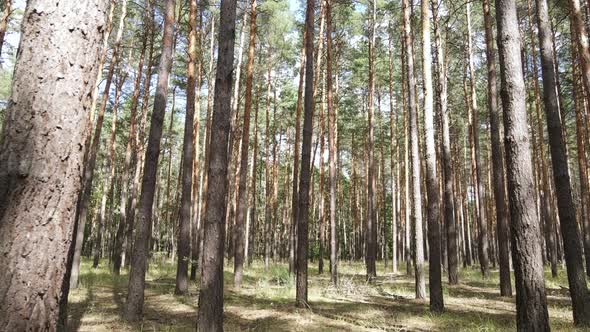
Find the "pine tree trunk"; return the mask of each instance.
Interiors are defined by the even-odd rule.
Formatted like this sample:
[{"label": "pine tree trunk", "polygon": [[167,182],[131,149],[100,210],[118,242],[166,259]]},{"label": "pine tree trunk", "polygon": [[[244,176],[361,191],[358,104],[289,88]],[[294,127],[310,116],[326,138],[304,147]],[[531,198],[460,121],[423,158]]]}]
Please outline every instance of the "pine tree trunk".
[{"label": "pine tree trunk", "polygon": [[193,197],[193,192],[194,140],[194,127],[193,123],[195,111],[197,74],[196,72],[197,52],[197,0],[189,0],[189,10],[188,61],[187,68],[186,103],[186,107],[182,157],[181,169],[182,176],[181,187],[176,190],[182,190],[180,206],[180,215],[178,227],[178,257],[175,290],[175,294],[180,295],[185,294],[188,290],[188,265],[191,246],[191,205]]},{"label": "pine tree trunk", "polygon": [[296,304],[300,307],[306,307],[308,291],[307,282],[308,229],[309,211],[309,195],[311,172],[311,147],[313,130],[314,96],[314,66],[313,56],[314,48],[313,44],[314,28],[314,0],[307,0],[305,26],[305,48],[306,60],[305,81],[304,104],[304,118],[302,142],[301,169],[301,173],[299,185],[299,214],[297,232],[297,252],[296,257],[297,261],[296,268],[297,272],[296,281]]},{"label": "pine tree trunk", "polygon": [[112,109],[112,113],[111,130],[109,142],[109,156],[106,160],[104,170],[105,170],[103,187],[101,201],[100,213],[97,219],[97,228],[93,251],[93,268],[97,268],[102,254],[102,250],[103,242],[102,237],[106,225],[108,231],[108,223],[107,221],[112,219],[112,213],[107,214],[106,208],[108,197],[110,197],[112,193],[114,184],[115,170],[116,133],[118,106],[119,108],[119,100],[126,75],[119,78],[119,82],[116,84],[114,105]]},{"label": "pine tree trunk", "polygon": [[375,183],[374,150],[374,123],[373,116],[374,110],[373,101],[373,97],[375,90],[375,78],[374,80],[375,63],[376,13],[376,1],[372,0],[369,4],[368,9],[368,15],[370,15],[369,40],[368,53],[369,69],[367,103],[368,120],[367,175],[367,214],[365,238],[366,247],[365,254],[365,259],[367,279],[372,281],[376,276],[377,235],[377,224],[375,203]]},{"label": "pine tree trunk", "polygon": [[[92,127],[87,127],[89,132],[85,144],[86,149],[84,161],[82,184],[82,190],[77,204],[76,219],[76,240],[70,276],[71,288],[78,288],[80,259],[84,235],[84,230],[86,222],[92,190],[92,184],[104,118],[104,114],[106,110],[112,78],[114,73],[114,66],[116,62],[117,47],[118,43],[116,41],[108,73],[100,109],[96,119],[95,129],[91,146],[90,143],[90,132]],[[112,28],[112,21],[114,13],[115,2],[111,0],[111,7],[107,21],[107,26],[106,35],[103,44],[104,49],[99,61],[99,72],[97,82],[100,82],[100,78],[103,64],[106,60],[107,46],[107,40]],[[95,92],[92,98],[90,121],[92,121],[94,114],[95,104],[98,97],[98,87],[95,87]],[[120,44],[120,33],[116,35]],[[120,23],[125,21],[121,19]],[[123,27],[120,25],[119,30]]]},{"label": "pine tree trunk", "polygon": [[504,118],[507,179],[510,207],[512,238],[512,251],[516,283],[517,327],[519,331],[549,331],[549,326],[542,261],[541,234],[538,217],[530,206],[534,206],[532,166],[530,158],[531,154],[527,126],[525,87],[521,64],[520,41],[515,0],[498,0],[496,4],[496,14],[498,30],[498,44],[502,87],[501,93]]},{"label": "pine tree trunk", "polygon": [[235,288],[241,288],[244,259],[244,223],[247,213],[247,202],[248,198],[247,187],[248,155],[249,151],[250,117],[252,103],[253,73],[256,37],[256,0],[252,0],[250,19],[250,36],[248,54],[248,60],[246,72],[246,84],[244,110],[244,118],[242,128],[240,168],[237,215],[236,224],[234,228],[234,242],[235,248],[234,252],[235,256],[234,261],[234,280]]},{"label": "pine tree trunk", "polygon": [[431,48],[430,21],[430,9],[428,0],[421,0],[422,55],[423,100],[424,114],[424,125],[426,152],[426,169],[428,232],[429,252],[429,284],[430,310],[434,312],[442,312],[444,308],[441,275],[441,245],[440,226],[439,222],[440,216],[440,208],[439,185],[437,177],[437,156],[435,142],[433,95],[432,70],[431,65],[432,61]]},{"label": "pine tree trunk", "polygon": [[129,275],[129,282],[127,300],[124,315],[127,320],[132,321],[142,320],[143,313],[144,289],[152,221],[152,209],[156,184],[158,162],[160,151],[160,144],[163,128],[163,123],[166,107],[168,87],[168,79],[172,63],[175,5],[175,0],[167,0],[166,5],[162,55],[160,61],[158,72],[158,80],[146,153],[145,158],[144,173],[142,181],[138,218],[136,228],[136,233],[131,260],[131,269]]},{"label": "pine tree trunk", "polygon": [[216,142],[210,149],[210,163],[207,170],[208,174],[209,187],[206,193],[207,197],[207,205],[204,226],[206,236],[203,241],[203,267],[201,281],[197,327],[197,331],[223,331],[223,261],[226,211],[228,182],[227,176],[228,170],[228,153],[227,148],[230,125],[231,105],[231,89],[234,55],[236,4],[236,0],[222,0],[220,12],[220,22],[217,70],[211,132],[211,142]]},{"label": "pine tree trunk", "polygon": [[500,118],[500,110],[497,104],[497,82],[496,53],[493,34],[492,19],[489,0],[484,0],[483,5],[486,48],[488,93],[487,98],[488,110],[490,121],[490,130],[492,162],[494,195],[496,211],[496,220],[498,240],[500,291],[501,296],[512,296],[512,290],[510,277],[509,244],[509,213],[506,198],[504,174],[504,161],[503,146],[500,136],[501,127]]},{"label": "pine tree trunk", "polygon": [[[0,148],[0,246],[3,253],[0,258],[0,298],[13,300],[0,302],[0,325],[3,330],[50,330],[65,329],[70,276],[68,272],[73,256],[72,237],[76,234],[75,211],[84,159],[87,130],[88,113],[95,90],[101,41],[104,35],[109,2],[105,1],[60,1],[59,6],[49,5],[44,1],[28,0],[21,28],[21,48],[17,55],[12,85],[12,96],[6,114]],[[39,49],[38,45],[63,45],[57,48]],[[69,91],[69,93],[53,93],[56,91]],[[34,84],[30,81],[32,76],[36,77]],[[61,68],[70,68],[66,73]]]},{"label": "pine tree trunk", "polygon": [[126,247],[130,244],[125,241],[125,231],[127,224],[128,201],[130,188],[129,184],[133,169],[132,166],[137,157],[136,150],[135,138],[137,134],[137,111],[140,91],[140,87],[145,60],[145,56],[150,28],[149,15],[149,1],[146,1],[146,8],[144,14],[144,29],[142,39],[142,43],[136,76],[134,82],[133,96],[131,100],[129,134],[127,141],[124,165],[124,169],[122,170],[120,204],[119,222],[115,238],[113,264],[113,271],[115,275],[119,275],[121,266],[125,265],[125,252]]},{"label": "pine tree trunk", "polygon": [[541,53],[541,57],[543,84],[543,98],[545,106],[553,172],[557,199],[560,224],[564,243],[565,255],[570,293],[572,300],[574,322],[576,326],[590,326],[590,302],[583,264],[582,251],[579,240],[580,236],[576,219],[576,211],[573,200],[568,165],[565,139],[562,126],[555,75],[555,56],[553,52],[553,42],[546,0],[537,0],[537,15]]},{"label": "pine tree trunk", "polygon": [[399,159],[397,165],[398,169],[396,174],[396,168],[397,149],[399,149],[399,144],[396,140],[395,135],[397,132],[397,113],[393,88],[393,65],[391,27],[390,27],[388,51],[388,74],[389,82],[388,86],[389,90],[390,118],[390,157],[391,179],[392,205],[392,217],[391,221],[392,227],[392,272],[397,275],[398,271],[398,244],[397,240],[398,234],[398,207],[397,200],[400,196],[398,192],[399,186]]},{"label": "pine tree trunk", "polygon": [[328,123],[329,168],[330,186],[330,249],[330,254],[331,280],[334,285],[338,285],[337,259],[338,251],[337,223],[336,216],[337,195],[336,191],[337,181],[336,158],[336,114],[333,103],[332,76],[332,16],[331,14],[332,4],[331,0],[326,0],[326,46],[327,57],[326,62],[326,89],[327,101]]},{"label": "pine tree trunk", "polygon": [[418,137],[418,118],[416,88],[416,80],[414,75],[413,42],[411,34],[411,8],[408,0],[402,0],[403,9],[404,37],[406,68],[407,81],[410,147],[412,170],[412,215],[414,231],[414,253],[413,257],[414,261],[416,299],[425,299],[426,295],[425,275],[424,266],[424,256],[422,214],[421,179],[421,172],[420,157]]},{"label": "pine tree trunk", "polygon": [[[2,7],[3,11],[2,13],[2,17],[0,19],[0,58],[2,54],[2,47],[4,43],[6,33],[9,20],[11,13],[12,0],[7,0]],[[0,68],[2,64],[2,63],[1,59],[0,62]]]},{"label": "pine tree trunk", "polygon": [[488,238],[488,233],[485,209],[484,192],[483,183],[481,173],[481,168],[479,140],[479,128],[477,98],[475,84],[475,72],[472,53],[472,41],[470,3],[467,3],[467,47],[468,61],[470,76],[470,106],[468,109],[470,112],[469,121],[470,119],[470,136],[472,148],[471,156],[473,165],[474,191],[476,203],[476,211],[478,223],[478,249],[481,271],[484,278],[489,277]]}]

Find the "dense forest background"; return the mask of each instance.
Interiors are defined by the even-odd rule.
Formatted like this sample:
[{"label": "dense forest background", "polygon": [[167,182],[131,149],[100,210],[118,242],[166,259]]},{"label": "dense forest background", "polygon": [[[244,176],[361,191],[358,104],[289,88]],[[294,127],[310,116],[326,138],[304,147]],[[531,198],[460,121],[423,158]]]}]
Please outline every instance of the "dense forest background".
[{"label": "dense forest background", "polygon": [[[517,208],[512,198],[525,183],[511,177],[511,135],[504,135],[506,120],[504,54],[497,46],[505,42],[497,31],[499,2],[319,0],[314,7],[312,58],[305,42],[307,4],[296,0],[237,1],[231,89],[228,101],[228,147],[216,141],[216,82],[227,85],[219,71],[223,33],[228,18],[218,2],[118,0],[110,3],[99,57],[98,78],[85,131],[82,183],[77,197],[70,288],[75,292],[91,271],[109,270],[115,275],[129,275],[128,295],[138,291],[136,312],[127,307],[122,315],[130,320],[142,313],[146,265],[148,274],[177,265],[173,293],[187,296],[203,273],[207,237],[223,240],[221,266],[234,273],[232,287],[250,287],[249,273],[283,267],[288,276],[281,280],[303,303],[300,285],[300,249],[307,253],[305,280],[307,286],[307,265],[313,266],[313,274],[330,273],[330,285],[345,287],[348,273],[364,275],[369,282],[379,284],[382,277],[408,276],[419,300],[430,296],[430,309],[442,312],[449,286],[473,281],[498,290],[503,297],[530,286],[528,277],[511,279],[511,271],[527,273],[513,255],[541,258],[549,287],[569,289],[575,326],[585,326],[590,320],[590,298],[585,277],[590,276],[590,124],[588,42],[590,3],[522,0],[516,4],[524,98],[526,121],[518,134],[527,138],[531,148],[522,150],[531,169],[532,189],[519,194],[522,205]],[[0,76],[0,125],[6,126],[20,35],[21,21],[26,15],[24,1],[4,2]],[[205,222],[210,197],[224,188],[209,178],[217,149],[227,152],[227,188],[223,224],[209,233]],[[308,249],[301,249],[301,186],[308,179]],[[547,85],[548,56],[553,58],[552,85]],[[541,249],[537,254],[525,242],[536,238]],[[309,170],[305,167],[306,136]],[[529,300],[517,297],[517,307]],[[550,89],[557,93],[552,100],[546,92]],[[311,60],[313,77],[306,75]],[[520,211],[525,217],[508,214]],[[143,266],[142,274],[133,265]],[[545,18],[541,9],[548,5]]]}]

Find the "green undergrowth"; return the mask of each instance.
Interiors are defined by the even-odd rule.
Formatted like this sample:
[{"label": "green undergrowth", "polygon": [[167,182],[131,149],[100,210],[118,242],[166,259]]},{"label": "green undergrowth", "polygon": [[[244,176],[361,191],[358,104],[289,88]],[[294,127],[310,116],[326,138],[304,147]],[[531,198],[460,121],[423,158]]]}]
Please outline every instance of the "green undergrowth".
[{"label": "green undergrowth", "polygon": [[[233,281],[233,262],[228,262],[224,269],[225,307],[225,331],[508,331],[516,329],[514,297],[500,297],[498,288],[499,278],[497,269],[492,269],[488,278],[483,279],[477,266],[460,269],[459,285],[448,286],[446,273],[443,277],[445,312],[436,315],[429,311],[428,300],[415,300],[414,276],[405,274],[405,265],[400,264],[397,274],[393,274],[389,265],[386,269],[381,261],[378,267],[378,276],[372,283],[366,282],[364,262],[339,262],[339,286],[334,286],[330,279],[329,264],[325,264],[325,272],[319,275],[316,262],[309,262],[309,308],[294,308],[296,278],[289,272],[287,263],[271,262],[266,270],[262,261],[256,261],[245,268],[242,289],[235,289]],[[194,331],[198,306],[198,280],[191,281],[188,294],[179,296],[174,294],[176,268],[171,259],[156,255],[150,262],[146,279],[144,318],[141,323],[127,323],[121,316],[127,294],[127,270],[122,270],[121,276],[115,276],[110,272],[108,262],[102,261],[97,269],[92,269],[90,260],[83,260],[81,268],[80,287],[70,292],[69,319],[69,331]],[[546,281],[551,325],[554,331],[574,331],[565,271],[560,269],[558,278],[552,278],[549,269],[546,273]]]}]

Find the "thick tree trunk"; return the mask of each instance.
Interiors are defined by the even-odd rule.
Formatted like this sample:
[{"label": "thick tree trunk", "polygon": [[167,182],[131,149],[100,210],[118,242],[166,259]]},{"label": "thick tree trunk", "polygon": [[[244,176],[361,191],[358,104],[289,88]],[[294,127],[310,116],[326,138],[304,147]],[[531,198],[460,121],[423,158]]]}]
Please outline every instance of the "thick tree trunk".
[{"label": "thick tree trunk", "polygon": [[498,44],[502,86],[501,93],[504,117],[507,176],[511,221],[512,247],[516,284],[517,327],[519,331],[549,331],[549,325],[543,271],[540,224],[534,210],[529,207],[534,206],[532,166],[530,158],[531,154],[527,126],[525,87],[521,64],[520,39],[515,0],[498,0],[496,4],[496,14],[498,29]]},{"label": "thick tree trunk", "polygon": [[197,331],[223,331],[223,255],[224,249],[225,227],[228,181],[227,176],[228,153],[227,148],[230,125],[231,105],[231,89],[234,55],[236,4],[236,0],[222,0],[220,12],[220,27],[218,39],[218,50],[217,73],[215,87],[214,106],[211,126],[211,142],[216,142],[210,149],[210,163],[207,170],[208,174],[209,187],[207,191],[207,207],[205,211],[204,227],[206,236],[203,240],[203,261],[197,327]]},{"label": "thick tree trunk", "polygon": [[131,259],[131,269],[129,275],[129,281],[127,299],[124,316],[128,321],[137,321],[143,319],[144,289],[152,221],[152,212],[156,183],[158,162],[160,151],[160,145],[163,128],[163,124],[166,107],[168,88],[168,79],[172,64],[175,6],[175,0],[167,0],[166,4],[163,43],[163,49],[158,70],[158,79],[149,135],[142,182],[135,239]]},{"label": "thick tree trunk", "polygon": [[572,301],[574,323],[578,326],[590,327],[590,298],[588,294],[582,255],[582,249],[580,245],[580,236],[576,219],[576,211],[573,200],[568,165],[566,146],[559,106],[558,93],[556,86],[555,69],[555,56],[553,52],[553,42],[546,0],[537,0],[536,3],[540,45],[543,83],[543,98],[545,107],[551,155],[561,231],[563,238],[570,294]]},{"label": "thick tree trunk", "polygon": [[413,43],[411,29],[411,8],[408,0],[403,0],[404,43],[406,56],[406,74],[408,78],[407,82],[410,143],[410,148],[412,171],[412,215],[414,230],[414,262],[416,299],[425,299],[426,295],[425,275],[424,266],[424,256],[422,214],[421,175],[420,155],[418,137],[418,116],[417,107],[416,80],[414,74]]},{"label": "thick tree trunk", "polygon": [[[87,148],[85,153],[81,193],[77,204],[76,219],[76,230],[77,230],[73,261],[72,263],[70,281],[72,288],[78,288],[80,259],[84,235],[84,230],[86,222],[92,190],[92,184],[104,118],[104,114],[106,110],[106,104],[108,101],[109,93],[116,62],[116,50],[117,42],[116,41],[108,73],[102,100],[102,103],[97,116],[94,133],[91,146],[90,143],[90,132],[92,127],[87,127],[89,132],[84,146]],[[106,60],[107,46],[107,40],[112,28],[112,23],[114,12],[116,5],[114,1],[111,1],[111,7],[107,21],[106,37],[102,40],[104,49],[99,61],[99,70],[97,82],[100,82],[100,78],[103,64]],[[94,114],[95,104],[98,97],[98,85],[92,98],[90,121],[92,121]],[[121,34],[117,33],[117,37]]]},{"label": "thick tree trunk", "polygon": [[309,193],[311,173],[311,147],[313,130],[314,96],[314,66],[313,56],[314,48],[313,44],[314,28],[314,20],[315,0],[307,0],[305,26],[305,49],[306,59],[305,82],[304,105],[304,118],[302,142],[301,169],[301,175],[299,185],[299,213],[297,233],[298,240],[297,243],[296,305],[300,307],[306,307],[308,291],[307,282],[308,229],[309,211]]},{"label": "thick tree trunk", "polygon": [[509,244],[509,213],[506,198],[504,175],[504,161],[503,146],[500,136],[501,127],[500,118],[500,110],[497,104],[497,83],[496,54],[493,35],[492,18],[489,0],[483,0],[483,6],[486,49],[486,59],[488,75],[488,92],[487,97],[488,111],[490,119],[490,129],[494,195],[496,211],[496,220],[498,240],[500,291],[501,296],[512,296],[512,290],[510,277]]},{"label": "thick tree trunk", "polygon": [[257,3],[256,0],[252,0],[250,18],[250,36],[248,54],[248,60],[246,72],[246,84],[244,108],[244,118],[242,128],[240,168],[237,214],[236,224],[234,228],[234,244],[235,248],[234,252],[235,256],[234,261],[234,280],[235,288],[241,288],[243,267],[245,255],[244,248],[245,237],[244,226],[245,220],[247,216],[247,203],[248,199],[247,186],[248,160],[250,127],[250,117],[252,102],[253,76],[254,62],[256,39],[256,19],[257,15],[256,10]]},{"label": "thick tree trunk", "polygon": [[[101,41],[105,32],[101,27],[106,26],[109,1],[59,1],[59,6],[36,0],[29,0],[24,13],[21,34],[21,49],[17,56],[12,85],[12,96],[7,110],[0,148],[0,248],[3,253],[0,257],[0,298],[7,299],[0,302],[0,329],[8,331],[65,329],[69,286],[68,266],[72,263],[74,245],[71,240],[76,233],[75,213],[83,165],[87,130],[88,113],[95,90]],[[39,45],[61,45],[55,48],[39,49]],[[60,68],[71,68],[65,72]]]},{"label": "thick tree trunk", "polygon": [[444,308],[441,275],[441,245],[440,226],[439,222],[440,216],[440,207],[439,184],[437,177],[437,156],[435,142],[433,92],[432,73],[431,62],[432,64],[431,45],[430,22],[430,9],[428,0],[421,0],[422,53],[424,125],[426,152],[426,169],[428,232],[429,252],[429,284],[430,310],[434,312],[442,312]]}]

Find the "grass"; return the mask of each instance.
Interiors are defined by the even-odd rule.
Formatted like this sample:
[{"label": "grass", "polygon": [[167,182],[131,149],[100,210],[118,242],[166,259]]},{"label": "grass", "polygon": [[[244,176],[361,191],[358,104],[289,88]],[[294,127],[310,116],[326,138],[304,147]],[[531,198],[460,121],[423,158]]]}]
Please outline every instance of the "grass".
[{"label": "grass", "polygon": [[[378,268],[378,277],[374,283],[368,284],[364,277],[364,264],[360,262],[341,262],[339,266],[339,287],[331,286],[329,271],[319,276],[316,263],[309,262],[309,293],[310,309],[298,309],[294,307],[295,287],[294,279],[288,274],[288,265],[281,263],[274,264],[265,272],[262,262],[255,262],[245,272],[242,290],[233,289],[233,265],[226,265],[224,274],[225,292],[225,331],[498,331],[515,330],[515,311],[514,298],[500,297],[498,287],[498,271],[493,271],[489,279],[483,280],[477,268],[468,268],[460,270],[460,284],[455,286],[444,284],[445,312],[437,315],[430,313],[427,301],[414,300],[414,278],[404,274],[405,268],[400,268],[400,274],[394,275],[380,264]],[[127,275],[113,276],[103,262],[98,269],[91,269],[91,261],[83,260],[81,269],[80,288],[70,291],[68,331],[194,331],[196,319],[198,291],[198,282],[191,282],[188,296],[174,296],[175,266],[163,259],[150,263],[145,292],[144,319],[141,323],[129,323],[121,318],[127,290]],[[560,269],[558,278],[552,279],[549,271],[546,276],[546,280],[551,327],[555,331],[574,331],[570,301],[567,290],[567,279],[564,271]]]}]

